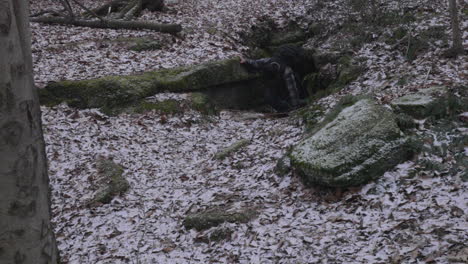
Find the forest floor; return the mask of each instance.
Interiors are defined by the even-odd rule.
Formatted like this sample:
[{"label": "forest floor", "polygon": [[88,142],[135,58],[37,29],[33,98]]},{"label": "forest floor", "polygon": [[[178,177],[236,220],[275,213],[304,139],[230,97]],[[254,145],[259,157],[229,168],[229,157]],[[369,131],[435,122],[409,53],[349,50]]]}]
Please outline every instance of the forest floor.
[{"label": "forest floor", "polygon": [[[53,219],[63,263],[465,263],[468,259],[468,182],[461,180],[467,168],[459,167],[456,158],[468,156],[468,148],[459,141],[467,137],[468,129],[459,122],[446,119],[434,124],[422,124],[419,133],[428,139],[426,151],[414,159],[399,165],[378,180],[362,187],[339,191],[320,188],[305,187],[296,175],[277,176],[273,171],[278,159],[303,136],[303,121],[296,117],[275,118],[244,111],[223,111],[217,116],[205,116],[193,111],[166,116],[154,111],[141,114],[125,114],[109,117],[95,109],[79,110],[61,105],[54,107],[42,107],[43,121],[52,190]],[[100,76],[135,73],[198,63],[241,55],[249,49],[242,43],[239,35],[266,14],[282,26],[293,20],[303,27],[317,22],[325,28],[319,36],[310,39],[305,45],[323,51],[349,49],[366,67],[365,73],[338,93],[321,99],[319,103],[328,109],[345,94],[369,94],[385,105],[392,99],[432,85],[466,86],[468,77],[468,56],[448,59],[442,55],[450,43],[450,27],[446,1],[383,1],[387,10],[408,10],[417,17],[401,26],[418,36],[435,28],[440,35],[428,44],[412,60],[407,59],[408,51],[385,42],[386,30],[369,34],[365,42],[353,47],[348,46],[353,33],[341,30],[351,16],[365,16],[369,10],[351,9],[350,4],[366,1],[350,0],[321,1],[315,0],[179,0],[168,6],[168,12],[144,12],[140,19],[168,23],[180,23],[184,28],[184,38],[147,31],[106,30],[31,23],[35,84],[41,88],[51,81],[95,78]],[[187,214],[219,205],[231,209],[253,208],[259,215],[248,223],[223,223],[233,233],[224,241],[201,242],[200,238],[213,231],[186,230],[182,223]],[[105,205],[90,208],[86,204],[96,190],[96,161],[104,156],[124,166],[124,174],[130,184],[129,191]],[[145,36],[164,42],[161,50],[137,52],[126,49],[121,40]],[[216,152],[242,139],[249,139],[250,143],[241,150],[222,160],[212,159]],[[31,13],[50,8],[60,9],[55,0],[31,1]],[[464,48],[468,49],[468,25],[465,0],[461,20]],[[155,96],[155,100],[168,99],[183,100],[186,95],[165,93]],[[82,0],[86,5],[95,6],[97,1]]]}]

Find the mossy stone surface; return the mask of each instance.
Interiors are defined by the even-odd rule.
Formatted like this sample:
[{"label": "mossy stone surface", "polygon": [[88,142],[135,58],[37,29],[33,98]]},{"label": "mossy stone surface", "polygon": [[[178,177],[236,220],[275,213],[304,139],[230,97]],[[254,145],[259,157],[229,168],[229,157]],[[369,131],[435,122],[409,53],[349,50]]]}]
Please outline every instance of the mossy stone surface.
[{"label": "mossy stone surface", "polygon": [[152,39],[140,38],[142,39],[136,39],[133,44],[129,47],[130,50],[137,51],[137,52],[151,50],[158,50],[162,48],[163,46],[160,42]]},{"label": "mossy stone surface", "polygon": [[189,215],[184,219],[183,224],[186,229],[191,229],[193,228],[199,231],[208,229],[219,225],[225,222],[236,223],[246,223],[252,219],[256,217],[257,213],[254,209],[246,209],[238,211],[229,212],[220,208],[215,209],[209,209],[203,212]]},{"label": "mossy stone surface", "polygon": [[391,105],[397,113],[403,113],[411,116],[415,118],[422,119],[430,117],[438,118],[443,116],[447,113],[448,109],[449,99],[449,93],[446,87],[439,86],[420,90],[416,93],[403,96],[392,101]]},{"label": "mossy stone surface", "polygon": [[401,132],[397,125],[393,113],[369,99],[363,99],[341,110],[333,120],[329,121],[313,134],[294,147],[290,156],[293,168],[302,176],[306,183],[335,187],[357,186],[368,182],[379,177],[386,171],[409,157],[410,152],[408,148],[409,139],[401,136]]},{"label": "mossy stone surface", "polygon": [[99,179],[106,184],[101,189],[96,192],[93,198],[90,203],[109,203],[112,199],[115,196],[126,191],[129,187],[128,181],[124,178],[123,173],[124,171],[122,166],[113,162],[112,160],[104,159],[99,159],[96,164],[99,174]]}]

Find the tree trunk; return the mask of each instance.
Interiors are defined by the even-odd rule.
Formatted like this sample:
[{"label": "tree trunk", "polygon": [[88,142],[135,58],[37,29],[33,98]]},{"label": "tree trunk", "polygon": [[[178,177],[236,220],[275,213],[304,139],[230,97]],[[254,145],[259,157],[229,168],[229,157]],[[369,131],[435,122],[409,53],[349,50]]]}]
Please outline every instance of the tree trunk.
[{"label": "tree trunk", "polygon": [[160,32],[174,34],[179,32],[183,29],[180,25],[176,24],[161,24],[139,21],[132,21],[110,20],[101,21],[95,20],[72,20],[64,18],[58,17],[42,17],[40,18],[33,18],[29,21],[51,24],[58,24],[80,26],[84,27],[99,28],[124,29],[138,30],[143,29],[147,29]]},{"label": "tree trunk", "polygon": [[37,92],[34,88],[32,73],[31,44],[28,17],[28,0],[0,0],[0,171],[0,263],[46,263],[53,264],[58,262],[58,252],[50,221],[51,216],[49,182],[46,160],[45,147],[42,133],[41,118]]},{"label": "tree trunk", "polygon": [[449,10],[451,19],[452,35],[453,39],[452,48],[451,48],[453,52],[457,55],[463,54],[464,52],[464,48],[463,48],[461,35],[459,22],[458,19],[458,10],[456,0],[449,0]]}]

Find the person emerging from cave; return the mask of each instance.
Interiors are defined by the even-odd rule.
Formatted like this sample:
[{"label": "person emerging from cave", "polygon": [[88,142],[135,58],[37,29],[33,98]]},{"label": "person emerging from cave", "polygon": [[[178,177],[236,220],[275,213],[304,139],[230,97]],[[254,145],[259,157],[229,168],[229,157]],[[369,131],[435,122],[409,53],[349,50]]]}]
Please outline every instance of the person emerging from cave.
[{"label": "person emerging from cave", "polygon": [[299,73],[305,62],[305,55],[304,50],[300,47],[289,45],[284,45],[279,47],[271,58],[264,58],[256,60],[252,59],[247,59],[241,56],[240,59],[240,63],[254,70],[265,72],[271,75],[280,76],[284,82],[286,89],[278,89],[276,88],[266,89],[265,96],[266,102],[279,112],[285,112],[302,106],[306,103],[304,99],[308,96],[306,91],[302,88],[301,81],[302,79]]}]

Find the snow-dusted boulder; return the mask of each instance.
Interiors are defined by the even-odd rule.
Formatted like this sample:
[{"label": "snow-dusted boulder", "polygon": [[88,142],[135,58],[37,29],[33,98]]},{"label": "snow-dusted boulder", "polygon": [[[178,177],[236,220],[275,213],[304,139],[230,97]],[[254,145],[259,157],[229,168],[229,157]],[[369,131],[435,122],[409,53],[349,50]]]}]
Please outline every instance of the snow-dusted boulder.
[{"label": "snow-dusted boulder", "polygon": [[403,96],[392,101],[391,105],[395,110],[397,112],[401,112],[409,115],[415,118],[421,119],[431,117],[440,117],[446,114],[448,111],[450,96],[450,94],[447,88],[442,86],[438,86],[425,89],[421,89],[416,93]]},{"label": "snow-dusted boulder", "polygon": [[369,99],[363,99],[343,109],[335,118],[309,137],[304,140],[294,147],[290,156],[293,168],[303,177],[306,183],[337,187],[356,186],[377,178],[387,170],[410,157],[409,144],[410,140],[403,136],[397,124],[393,113]]}]

